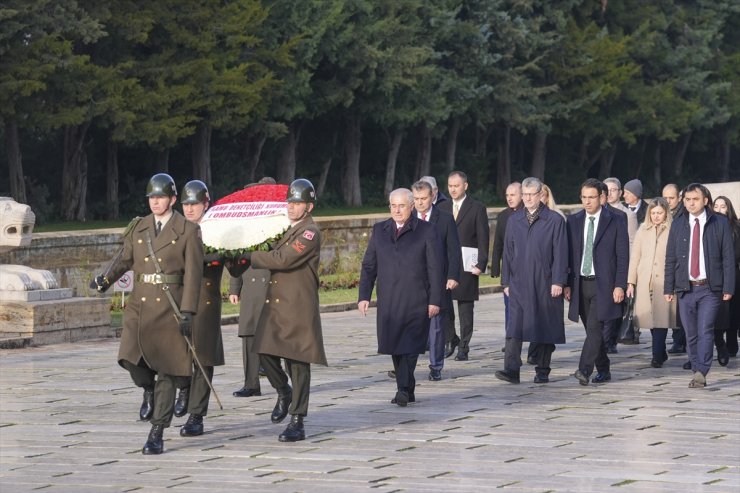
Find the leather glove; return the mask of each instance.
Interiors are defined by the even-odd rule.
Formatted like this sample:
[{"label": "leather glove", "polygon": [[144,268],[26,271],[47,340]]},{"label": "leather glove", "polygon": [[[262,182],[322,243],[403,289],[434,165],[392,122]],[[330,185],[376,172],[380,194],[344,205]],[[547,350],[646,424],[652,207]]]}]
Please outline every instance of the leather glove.
[{"label": "leather glove", "polygon": [[96,290],[101,293],[105,292],[111,285],[109,280],[105,276],[99,275],[92,280],[90,284],[90,288]]},{"label": "leather glove", "polygon": [[181,334],[186,337],[192,337],[192,326],[193,314],[189,312],[182,312],[183,318],[179,321],[179,326]]},{"label": "leather glove", "polygon": [[208,253],[204,254],[204,261],[205,265],[210,266],[217,266],[222,264],[224,260],[223,255],[217,252]]}]

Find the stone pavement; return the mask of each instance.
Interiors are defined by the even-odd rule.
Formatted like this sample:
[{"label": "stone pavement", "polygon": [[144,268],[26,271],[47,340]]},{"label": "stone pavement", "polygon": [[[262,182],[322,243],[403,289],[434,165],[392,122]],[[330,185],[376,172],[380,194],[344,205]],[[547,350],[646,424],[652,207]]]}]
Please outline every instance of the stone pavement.
[{"label": "stone pavement", "polygon": [[740,492],[740,372],[736,358],[725,369],[714,364],[705,390],[688,389],[690,373],[681,369],[684,357],[671,358],[662,369],[650,368],[649,333],[639,346],[620,346],[620,354],[613,356],[612,383],[582,387],[570,374],[575,370],[584,333],[581,325],[567,325],[568,344],[557,347],[550,384],[532,384],[533,367],[523,366],[520,386],[495,380],[492,373],[503,366],[502,295],[485,295],[476,306],[476,327],[469,362],[447,361],[442,382],[427,381],[426,357],[419,357],[417,402],[404,409],[388,403],[396,391],[386,372],[391,366],[390,357],[376,355],[375,310],[365,319],[355,311],[322,315],[329,368],[314,366],[310,410],[306,420],[307,440],[293,444],[278,443],[277,436],[284,426],[269,423],[275,395],[263,378],[263,397],[240,399],[230,396],[242,383],[240,348],[235,325],[223,327],[228,365],[216,369],[215,384],[225,408],[220,411],[213,398],[204,436],[185,439],[177,433],[186,418],[177,418],[165,434],[165,454],[145,457],[140,452],[150,425],[136,420],[142,394],[115,361],[119,341],[113,339],[0,351],[0,492],[42,491],[46,492],[169,491],[205,492],[256,491],[328,493],[358,491],[453,492],[490,491],[497,488],[518,492]]}]

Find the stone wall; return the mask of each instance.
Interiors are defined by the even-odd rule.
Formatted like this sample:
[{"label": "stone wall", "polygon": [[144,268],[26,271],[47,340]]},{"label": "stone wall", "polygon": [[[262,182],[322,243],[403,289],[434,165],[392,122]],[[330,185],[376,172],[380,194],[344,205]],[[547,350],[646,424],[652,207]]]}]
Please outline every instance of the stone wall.
[{"label": "stone wall", "polygon": [[[62,287],[72,288],[75,296],[86,296],[93,293],[87,287],[94,274],[102,271],[121,245],[120,236],[124,228],[66,232],[34,233],[31,244],[0,255],[0,263],[25,265],[30,267],[49,270],[59,280]],[[322,231],[321,274],[358,271],[372,227],[377,222],[387,218],[389,214],[367,214],[367,215],[320,217],[315,219]],[[488,214],[492,240],[497,216],[502,208],[488,208]],[[574,206],[561,207],[567,214]]]}]

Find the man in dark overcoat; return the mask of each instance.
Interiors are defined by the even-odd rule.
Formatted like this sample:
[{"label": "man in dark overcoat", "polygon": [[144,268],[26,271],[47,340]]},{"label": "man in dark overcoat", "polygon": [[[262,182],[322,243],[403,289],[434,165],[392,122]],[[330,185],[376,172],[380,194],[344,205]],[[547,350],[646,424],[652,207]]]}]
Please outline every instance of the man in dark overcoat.
[{"label": "man in dark overcoat", "polygon": [[686,211],[672,222],[666,249],[664,295],[667,302],[678,296],[678,305],[686,337],[687,351],[693,375],[689,388],[705,388],[706,378],[712,364],[714,340],[714,329],[721,302],[731,300],[735,292],[735,259],[732,232],[726,217],[715,213],[709,206],[709,190],[699,183],[693,183],[684,188],[683,201]]},{"label": "man in dark overcoat", "polygon": [[424,354],[429,335],[430,319],[438,314],[444,299],[443,261],[440,254],[441,249],[435,228],[426,221],[422,221],[412,214],[414,196],[410,190],[402,188],[392,191],[389,198],[391,218],[375,224],[362,262],[357,310],[366,315],[374,286],[377,282],[377,332],[379,353],[392,355],[398,390],[391,402],[404,407],[410,402],[415,402],[415,383],[414,372],[419,354]]},{"label": "man in dark overcoat", "polygon": [[540,201],[542,182],[531,176],[522,182],[523,207],[509,218],[505,233],[502,270],[502,285],[509,298],[510,319],[506,327],[505,368],[495,374],[497,378],[512,383],[520,383],[520,373],[522,341],[529,341],[536,368],[535,383],[547,383],[549,379],[551,356],[557,344],[565,343],[563,289],[567,282],[568,262],[568,247],[565,220]]},{"label": "man in dark overcoat", "polygon": [[[221,281],[224,268],[223,255],[216,253],[205,254],[198,311],[193,320],[192,342],[205,374],[196,363],[193,369],[193,375],[189,389],[180,392],[189,392],[187,410],[190,415],[186,423],[180,430],[180,436],[198,436],[204,434],[203,417],[207,415],[211,389],[209,385],[213,378],[214,367],[224,365],[224,353],[221,329]],[[181,202],[186,219],[196,224],[200,222],[209,206],[211,200],[206,184],[198,179],[186,183],[181,193]]]},{"label": "man in dark overcoat", "polygon": [[621,316],[629,262],[629,240],[626,222],[609,209],[601,206],[602,183],[595,179],[588,179],[581,186],[581,199],[584,209],[570,216],[567,222],[569,249],[569,276],[565,296],[570,303],[568,318],[576,323],[580,317],[585,327],[586,333],[578,368],[574,375],[581,385],[588,385],[590,376],[595,366],[598,371],[592,383],[604,383],[611,380],[610,364],[603,338],[604,324]]},{"label": "man in dark overcoat", "polygon": [[[131,268],[135,274],[135,283],[124,311],[123,328],[118,356],[118,363],[129,371],[135,384],[144,388],[144,400],[140,414],[143,419],[151,419],[152,428],[142,450],[142,454],[161,454],[163,450],[163,430],[171,424],[176,389],[186,387],[192,371],[192,358],[184,336],[191,337],[193,315],[198,311],[203,270],[203,248],[198,225],[188,221],[172,208],[177,199],[175,183],[169,175],[161,173],[151,177],[147,187],[147,195],[151,214],[137,221],[125,236],[122,254],[110,267],[107,272],[94,280],[97,289],[102,292]],[[178,321],[175,310],[181,311],[183,317]],[[150,252],[150,241],[154,256]],[[167,292],[173,297],[171,302]]]},{"label": "man in dark overcoat", "polygon": [[474,260],[466,265],[462,264],[460,283],[453,293],[453,300],[457,300],[460,331],[460,338],[454,332],[454,310],[450,310],[450,317],[453,323],[451,333],[447,335],[447,341],[450,345],[449,355],[453,353],[455,347],[459,344],[458,352],[455,359],[459,361],[464,361],[468,359],[469,347],[473,332],[474,322],[474,304],[479,298],[479,275],[485,271],[488,259],[489,237],[489,226],[486,208],[483,204],[467,194],[468,186],[467,175],[461,171],[452,171],[448,177],[448,191],[451,199],[440,204],[440,209],[452,213],[458,228],[458,234],[461,246],[473,249],[476,253]]},{"label": "man in dark overcoat", "polygon": [[[316,192],[310,181],[302,178],[294,180],[290,185],[287,193],[288,215],[291,225],[282,238],[275,243],[270,251],[257,251],[245,254],[244,259],[255,268],[269,270],[271,274],[264,306],[258,324],[254,342],[256,351],[260,354],[260,361],[272,386],[277,390],[278,397],[270,419],[274,423],[282,422],[289,412],[292,421],[279,436],[281,442],[293,442],[305,439],[303,419],[307,414],[310,388],[310,363],[327,365],[319,312],[319,266],[321,242],[321,232],[311,216],[316,200]],[[285,360],[287,372],[281,367],[281,357]]]},{"label": "man in dark overcoat", "polygon": [[444,289],[444,302],[440,309],[440,313],[431,319],[429,335],[429,381],[438,381],[442,379],[441,373],[444,366],[445,352],[445,337],[447,324],[451,324],[448,313],[452,308],[452,293],[459,283],[461,266],[460,244],[454,219],[451,214],[441,210],[433,205],[434,193],[430,183],[423,178],[411,186],[414,200],[414,214],[420,220],[430,222],[435,228],[440,242]]}]

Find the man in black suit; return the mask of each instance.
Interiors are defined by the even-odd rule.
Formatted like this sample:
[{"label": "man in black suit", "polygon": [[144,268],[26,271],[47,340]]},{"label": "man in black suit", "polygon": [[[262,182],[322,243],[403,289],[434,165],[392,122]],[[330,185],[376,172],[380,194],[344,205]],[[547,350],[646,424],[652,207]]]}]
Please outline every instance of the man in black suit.
[{"label": "man in black suit", "polygon": [[[669,183],[663,187],[662,194],[669,206],[670,212],[674,221],[685,211],[684,207],[682,203],[679,186],[673,183]],[[673,342],[671,347],[666,351],[670,354],[682,354],[686,352],[686,337],[681,323],[679,311],[676,321],[677,327],[672,329],[672,338]],[[690,362],[689,364],[687,369],[690,369]]]},{"label": "man in black suit", "polygon": [[639,179],[635,179],[625,182],[623,194],[627,207],[636,215],[638,222],[638,227],[644,222],[648,204],[642,199],[643,193],[643,185]]},{"label": "man in black suit", "polygon": [[[449,356],[454,352],[454,348],[459,344],[458,352],[455,359],[459,361],[468,360],[469,344],[472,337],[474,318],[474,303],[479,297],[479,275],[485,271],[488,257],[489,229],[487,213],[484,205],[480,202],[467,195],[468,183],[467,175],[461,171],[452,171],[448,177],[448,191],[451,199],[440,204],[440,209],[452,213],[458,229],[458,234],[462,248],[468,248],[467,252],[472,252],[477,255],[468,256],[468,261],[462,265],[460,283],[453,293],[453,299],[458,301],[460,337],[455,334],[453,324],[451,332],[446,335],[449,346],[445,356]],[[450,317],[454,325],[454,310],[450,310]],[[463,251],[463,259],[466,258]]]},{"label": "man in black suit", "polygon": [[568,318],[577,323],[579,315],[584,324],[586,333],[578,368],[574,375],[581,385],[587,386],[595,365],[598,373],[591,381],[596,384],[611,381],[610,364],[603,338],[604,324],[621,316],[628,271],[629,255],[629,242],[626,222],[609,209],[601,206],[600,197],[602,189],[602,183],[595,179],[588,179],[581,185],[581,199],[584,209],[569,217],[567,224],[569,243],[569,278],[565,293],[566,298],[570,303]]},{"label": "man in black suit", "polygon": [[438,381],[442,379],[441,372],[444,366],[445,338],[447,324],[451,324],[448,313],[452,308],[452,291],[459,285],[461,260],[460,249],[460,244],[454,219],[450,213],[440,210],[432,205],[434,196],[432,186],[423,178],[412,185],[411,189],[413,194],[415,213],[418,219],[428,222],[435,226],[441,247],[441,257],[443,264],[443,277],[445,285],[444,289],[445,295],[439,314],[432,317],[430,324],[429,339],[429,349],[430,369],[429,380]]},{"label": "man in black suit", "polygon": [[[522,208],[522,187],[520,182],[513,182],[507,186],[505,194],[508,207],[501,211],[498,215],[494,235],[494,239],[491,256],[492,260],[491,267],[491,277],[495,278],[501,276],[501,266],[504,249],[504,239],[508,219],[513,213]],[[505,316],[505,329],[508,324],[509,314],[509,296],[504,292]]]}]

